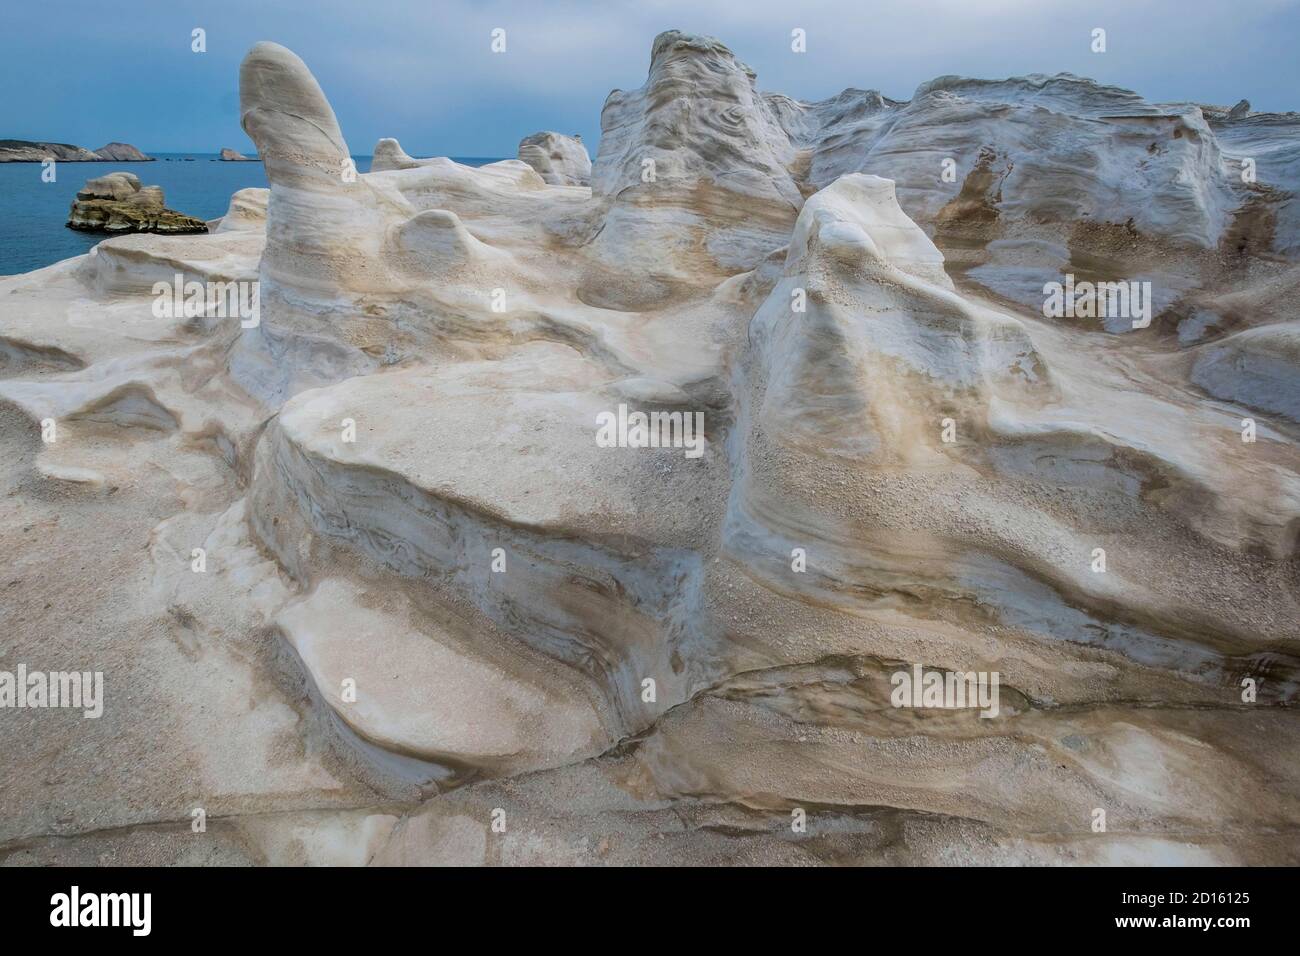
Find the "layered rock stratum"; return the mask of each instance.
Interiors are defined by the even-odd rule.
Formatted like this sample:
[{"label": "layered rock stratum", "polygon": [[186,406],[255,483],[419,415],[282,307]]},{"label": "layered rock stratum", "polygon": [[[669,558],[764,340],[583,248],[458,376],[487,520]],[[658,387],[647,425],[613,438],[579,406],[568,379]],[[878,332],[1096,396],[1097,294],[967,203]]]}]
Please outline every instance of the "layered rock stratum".
[{"label": "layered rock stratum", "polygon": [[84,187],[78,191],[71,207],[66,225],[75,230],[118,234],[125,233],[152,233],[166,235],[201,233],[208,231],[206,222],[165,207],[164,191],[157,185],[144,186],[133,173],[118,171],[88,180]]},{"label": "layered rock stratum", "polygon": [[[333,109],[305,64],[284,46],[258,43],[240,68],[242,123],[265,163],[270,190],[242,190],[208,236],[109,238],[84,256],[0,282],[0,441],[4,442],[5,664],[104,671],[104,716],[0,712],[9,754],[0,849],[5,862],[512,863],[1298,863],[1300,855],[1300,727],[1294,708],[1300,659],[1300,326],[1289,306],[1296,287],[1296,116],[1147,101],[1069,74],[986,81],[940,77],[905,103],[857,89],[816,104],[759,92],[755,75],[721,41],[671,31],[655,38],[646,85],[609,95],[589,187],[539,153],[478,168],[408,156],[393,138],[379,141],[370,173],[357,173]],[[998,706],[898,706],[900,678],[997,673]],[[1046,314],[1047,283],[1067,280],[1149,290],[1125,312]],[[634,448],[638,413],[675,425],[681,442]]]}]

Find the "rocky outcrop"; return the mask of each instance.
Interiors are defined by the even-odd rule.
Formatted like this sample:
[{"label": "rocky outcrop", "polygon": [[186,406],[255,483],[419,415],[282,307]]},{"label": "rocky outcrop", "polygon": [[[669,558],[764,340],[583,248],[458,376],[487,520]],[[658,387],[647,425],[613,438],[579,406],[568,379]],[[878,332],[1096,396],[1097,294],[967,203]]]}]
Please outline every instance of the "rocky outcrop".
[{"label": "rocky outcrop", "polygon": [[246,162],[254,162],[258,161],[259,157],[247,157],[235,150],[228,148],[222,148],[219,155],[219,161]]},{"label": "rocky outcrop", "polygon": [[114,142],[94,151],[67,144],[11,140],[0,140],[0,162],[42,162],[51,159],[61,162],[140,162],[153,160],[131,145]]},{"label": "rocky outcrop", "polygon": [[578,292],[589,302],[635,310],[658,307],[684,295],[703,269],[717,280],[755,266],[785,242],[804,198],[794,175],[796,150],[767,100],[756,89],[756,74],[718,40],[669,31],[654,40],[647,83],[635,91],[612,91],[601,113],[602,139],[592,173],[592,192],[600,210],[599,230],[591,246],[592,265]]},{"label": "rocky outcrop", "polygon": [[[792,144],[800,150],[804,188],[823,188],[845,173],[866,171],[894,180],[903,211],[951,249],[950,263],[990,294],[1030,309],[1042,305],[1044,284],[1069,274],[1153,284],[1155,312],[1178,311],[1177,300],[1198,288],[1222,285],[1224,255],[1276,255],[1294,260],[1300,253],[1300,171],[1290,147],[1296,133],[1296,114],[1257,114],[1244,101],[1231,109],[1185,103],[1153,104],[1131,91],[1065,73],[986,81],[946,75],[920,85],[910,101],[894,101],[874,91],[848,90],[828,100],[804,104],[775,94],[766,97]],[[1109,332],[1128,331],[1128,326],[1098,324]]]},{"label": "rocky outcrop", "polygon": [[146,155],[135,147],[129,144],[114,142],[95,150],[96,155],[103,161],[120,162],[142,162],[155,161],[152,157]]},{"label": "rocky outcrop", "polygon": [[218,232],[240,231],[261,234],[265,231],[269,194],[269,190],[261,188],[246,188],[232,195],[227,213],[222,217],[209,223],[210,228]]},{"label": "rocky outcrop", "polygon": [[591,160],[580,137],[569,137],[558,133],[543,131],[526,136],[519,144],[518,159],[527,163],[542,176],[543,180],[551,185],[586,186],[590,185],[591,169]]},{"label": "rocky outcrop", "polygon": [[91,151],[68,144],[47,143],[16,140],[0,140],[0,162],[42,162],[52,159],[63,162],[91,162],[100,161],[99,157]]},{"label": "rocky outcrop", "polygon": [[[92,614],[117,683],[151,702],[88,739],[105,762],[154,748],[127,795],[60,789],[60,805],[93,806],[95,833],[184,818],[195,797],[155,765],[196,767],[213,820],[249,817],[223,846],[233,859],[370,862],[1296,863],[1300,814],[1300,623],[1295,582],[1300,490],[1295,298],[1300,269],[1285,252],[1287,173],[1299,133],[1288,119],[1239,108],[1166,107],[1075,77],[932,81],[907,103],[856,89],[817,104],[757,92],[756,76],[720,41],[673,31],[656,38],[645,86],[608,97],[590,188],[553,185],[528,157],[472,168],[379,141],[371,173],[358,173],[325,91],[291,50],[259,42],[241,64],[241,119],[265,163],[270,190],[241,190],[210,235],[110,237],[84,257],[0,282],[0,410],[17,423],[0,475],[16,489],[0,530],[31,574],[9,599],[40,623],[18,648],[83,648]],[[1078,270],[1082,279],[1150,277],[1161,304],[1146,326],[1044,315],[1041,277]],[[924,671],[955,687],[961,675],[998,675],[996,708],[965,699],[898,700],[898,679]],[[44,722],[13,775],[25,798],[46,792],[39,754],[62,753],[59,722]],[[0,817],[0,835],[45,861],[50,819]],[[259,292],[256,315],[207,301],[171,308],[179,287]],[[78,586],[90,565],[132,585],[118,603]],[[1223,172],[1256,152],[1272,184],[1260,190]],[[96,184],[102,202],[146,202],[137,180]],[[60,833],[58,847],[95,847],[96,834]],[[59,424],[57,443],[35,438],[47,418]],[[496,810],[509,815],[509,834],[489,833]],[[796,808],[807,809],[807,835],[789,829]]]},{"label": "rocky outcrop", "polygon": [[162,188],[157,186],[142,186],[138,177],[128,172],[115,172],[89,180],[77,194],[70,211],[67,227],[77,230],[115,234],[126,233],[186,234],[207,232],[207,226],[203,221],[166,208]]},{"label": "rocky outcrop", "polygon": [[395,138],[381,138],[373,149],[371,172],[379,172],[397,169],[409,169],[431,165],[449,163],[448,159],[439,157],[435,158],[419,159],[409,156]]},{"label": "rocky outcrop", "polygon": [[811,151],[808,180],[819,189],[846,173],[866,170],[895,180],[903,209],[920,222],[933,223],[954,220],[1130,224],[1142,234],[1192,246],[1213,247],[1227,227],[1231,212],[1245,197],[1234,187],[1223,153],[1199,108],[1190,104],[1157,107],[1131,92],[1065,73],[986,81],[946,75],[920,85],[910,102],[892,102],[869,92],[852,101],[853,90],[831,100],[794,106],[795,119],[785,118],[795,144]]}]

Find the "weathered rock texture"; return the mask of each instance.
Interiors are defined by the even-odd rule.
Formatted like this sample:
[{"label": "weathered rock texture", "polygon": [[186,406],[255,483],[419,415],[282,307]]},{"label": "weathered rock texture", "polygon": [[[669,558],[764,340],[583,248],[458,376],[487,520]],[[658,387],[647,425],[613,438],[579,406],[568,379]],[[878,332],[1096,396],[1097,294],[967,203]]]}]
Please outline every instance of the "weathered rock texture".
[{"label": "weathered rock texture", "polygon": [[[258,43],[240,68],[242,122],[265,162],[270,190],[242,190],[210,236],[111,238],[81,258],[0,282],[2,551],[14,556],[0,630],[30,667],[72,661],[107,672],[106,716],[77,726],[26,719],[4,784],[0,852],[9,862],[570,863],[1300,863],[1300,555],[1300,355],[1296,334],[1295,117],[1188,105],[1162,106],[1073,76],[931,81],[906,104],[855,89],[811,105],[758,91],[754,74],[719,41],[670,31],[655,39],[645,86],[609,95],[590,188],[546,179],[575,176],[566,151],[470,168],[379,141],[371,173],[357,174],[331,105],[304,63],[281,45]],[[1070,272],[1087,281],[1150,281],[1152,320],[1045,317],[1043,282]],[[896,674],[997,672],[1000,709],[895,707]],[[610,447],[597,426],[630,410],[703,422],[692,446]],[[259,314],[157,309],[176,274],[204,289],[258,282]],[[209,810],[207,838],[191,838],[189,808]],[[57,442],[40,441],[39,422],[57,422]]]},{"label": "weathered rock texture", "polygon": [[203,221],[166,208],[162,188],[157,186],[142,186],[138,177],[128,172],[115,172],[89,180],[78,193],[71,207],[67,226],[75,230],[112,233],[189,234],[207,232],[207,226]]},{"label": "weathered rock texture", "polygon": [[527,163],[550,185],[589,186],[591,173],[591,160],[580,137],[569,137],[555,132],[539,132],[526,137],[519,144],[518,159]]}]

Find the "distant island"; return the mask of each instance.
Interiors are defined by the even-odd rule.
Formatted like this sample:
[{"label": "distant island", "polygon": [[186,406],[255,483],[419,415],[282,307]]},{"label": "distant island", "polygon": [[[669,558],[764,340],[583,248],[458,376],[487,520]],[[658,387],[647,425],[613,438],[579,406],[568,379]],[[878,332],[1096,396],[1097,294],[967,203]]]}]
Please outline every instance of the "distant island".
[{"label": "distant island", "polygon": [[113,142],[93,151],[69,144],[4,139],[0,141],[0,162],[43,162],[50,159],[62,162],[150,162],[155,160],[130,144]]},{"label": "distant island", "polygon": [[235,150],[228,148],[221,148],[219,156],[220,161],[243,162],[255,162],[260,161],[259,157],[247,157]]}]

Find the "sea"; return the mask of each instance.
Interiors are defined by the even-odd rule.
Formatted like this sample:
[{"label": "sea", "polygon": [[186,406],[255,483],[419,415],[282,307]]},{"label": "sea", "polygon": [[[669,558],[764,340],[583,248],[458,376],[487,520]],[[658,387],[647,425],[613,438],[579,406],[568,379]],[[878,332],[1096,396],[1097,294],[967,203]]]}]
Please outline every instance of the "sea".
[{"label": "sea", "polygon": [[[167,207],[206,221],[225,215],[232,194],[242,188],[268,186],[262,162],[219,162],[216,153],[156,153],[154,162],[57,163],[54,183],[42,180],[42,163],[0,163],[0,277],[25,273],[87,252],[106,236],[71,230],[65,226],[72,201],[87,180],[116,171],[130,171],[139,177],[143,185],[162,186]],[[471,166],[481,166],[499,159],[486,157],[452,157],[457,162]],[[353,156],[358,172],[369,172],[372,156]]]}]

